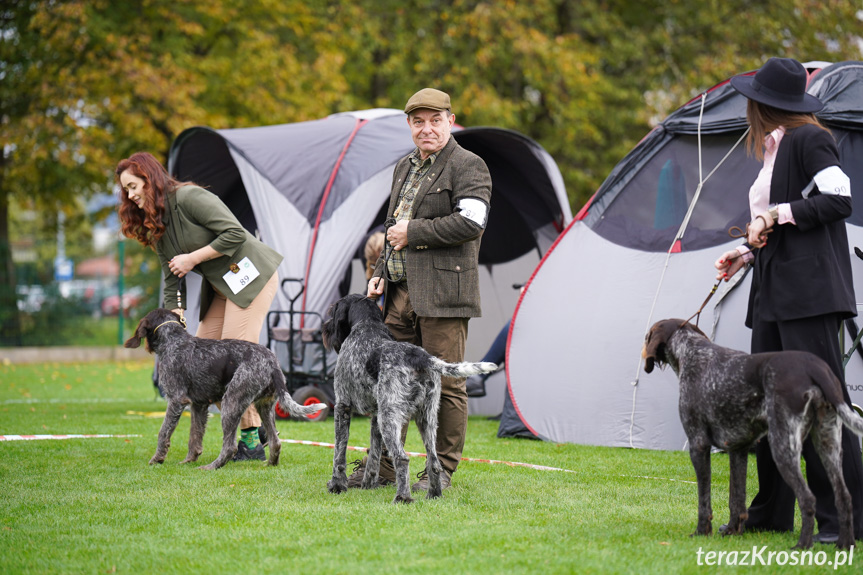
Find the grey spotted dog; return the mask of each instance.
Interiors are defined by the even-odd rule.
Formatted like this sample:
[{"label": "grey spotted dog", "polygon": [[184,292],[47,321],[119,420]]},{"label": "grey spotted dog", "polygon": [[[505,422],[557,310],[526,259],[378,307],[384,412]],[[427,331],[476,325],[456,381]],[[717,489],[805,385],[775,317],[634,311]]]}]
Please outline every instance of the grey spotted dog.
[{"label": "grey spotted dog", "polygon": [[826,362],[809,352],[795,351],[749,354],[715,345],[695,326],[680,319],[667,319],[654,324],[646,335],[642,354],[645,372],[650,373],[656,366],[670,365],[680,380],[679,415],[689,442],[690,457],[696,473],[698,496],[698,521],[695,535],[708,535],[712,532],[711,481],[710,453],[713,445],[728,452],[730,461],[729,534],[742,534],[747,516],[746,499],[746,479],[748,452],[757,440],[767,435],[777,469],[796,495],[802,515],[802,526],[797,548],[811,548],[813,540],[815,499],[802,475],[800,461],[803,441],[810,432],[816,449],[831,482],[840,524],[837,546],[846,548],[854,544],[851,499],[841,470],[841,432],[843,423],[857,435],[863,435],[863,420],[844,402],[841,384]]},{"label": "grey spotted dog", "polygon": [[367,489],[377,487],[382,446],[392,456],[396,472],[397,493],[393,503],[409,503],[413,501],[409,485],[408,458],[401,443],[401,429],[413,417],[421,434],[427,455],[426,469],[429,480],[428,499],[440,497],[442,493],[440,475],[442,468],[435,449],[442,376],[461,377],[493,372],[497,367],[494,363],[448,363],[409,343],[395,341],[384,323],[380,309],[374,301],[359,293],[342,298],[331,306],[322,329],[325,345],[338,352],[334,383],[336,399],[334,408],[335,426],[335,446],[332,478],[327,485],[329,492],[338,494],[347,491],[346,452],[352,411],[371,414],[371,435],[368,459],[361,487]]},{"label": "grey spotted dog", "polygon": [[323,403],[302,407],[292,399],[286,386],[285,377],[274,354],[264,346],[246,341],[231,339],[220,340],[197,338],[187,332],[178,315],[169,310],[160,308],[148,313],[140,322],[133,336],[124,343],[125,348],[139,348],[141,339],[145,340],[146,350],[159,356],[158,373],[160,386],[167,400],[166,414],[158,436],[157,449],[149,464],[163,463],[170,446],[170,439],[185,407],[190,405],[191,419],[188,454],[181,463],[195,462],[201,454],[209,404],[221,401],[223,444],[219,456],[211,463],[201,467],[210,470],[219,468],[232,459],[237,449],[236,433],[242,413],[254,402],[269,440],[269,465],[278,465],[281,446],[275,427],[274,409],[276,400],[294,416],[306,416],[326,407]]}]

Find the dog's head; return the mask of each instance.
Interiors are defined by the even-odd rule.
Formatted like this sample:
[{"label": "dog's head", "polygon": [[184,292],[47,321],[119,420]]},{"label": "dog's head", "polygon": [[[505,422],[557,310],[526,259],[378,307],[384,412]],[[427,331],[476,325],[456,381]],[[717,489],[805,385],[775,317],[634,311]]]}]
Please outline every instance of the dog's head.
[{"label": "dog's head", "polygon": [[642,351],[645,372],[651,373],[656,365],[662,368],[669,363],[670,356],[669,343],[673,335],[679,330],[683,329],[708,337],[698,327],[681,319],[667,319],[656,322],[650,329],[646,335]]},{"label": "dog's head", "polygon": [[350,294],[332,304],[328,311],[328,318],[322,326],[322,333],[324,344],[327,348],[339,352],[343,343],[349,335],[354,324],[365,319],[371,319],[383,323],[381,310],[373,300],[361,294]]},{"label": "dog's head", "polygon": [[133,336],[124,343],[124,347],[129,348],[138,348],[140,345],[140,340],[144,338],[146,350],[150,353],[157,351],[157,339],[162,333],[171,330],[177,323],[184,331],[185,328],[180,316],[169,310],[161,308],[158,308],[148,313],[140,322]]}]

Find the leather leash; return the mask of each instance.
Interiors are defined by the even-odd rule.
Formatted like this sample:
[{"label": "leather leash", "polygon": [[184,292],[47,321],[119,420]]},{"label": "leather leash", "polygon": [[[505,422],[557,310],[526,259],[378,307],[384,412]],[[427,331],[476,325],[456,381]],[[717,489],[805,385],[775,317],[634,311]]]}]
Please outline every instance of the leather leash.
[{"label": "leather leash", "polygon": [[[718,289],[722,282],[722,280],[718,280],[711,290],[706,298],[696,312],[681,324],[681,327],[694,318],[696,327],[698,327],[698,322],[700,318],[700,314]],[[737,226],[733,226],[728,229],[728,235],[732,238],[736,239],[748,237],[748,231],[749,225],[747,222],[745,230]],[[768,234],[772,232],[772,229],[767,229],[762,235]],[[738,252],[738,254],[729,259],[735,259],[742,256]]]}]

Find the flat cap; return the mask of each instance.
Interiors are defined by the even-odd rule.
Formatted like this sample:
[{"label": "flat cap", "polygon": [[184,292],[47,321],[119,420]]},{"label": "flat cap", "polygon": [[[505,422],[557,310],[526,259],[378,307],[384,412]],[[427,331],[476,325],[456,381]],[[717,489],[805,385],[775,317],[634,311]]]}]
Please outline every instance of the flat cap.
[{"label": "flat cap", "polygon": [[450,96],[446,93],[432,88],[424,88],[413,95],[408,101],[405,107],[405,113],[409,114],[414,110],[422,108],[436,110],[451,110]]}]

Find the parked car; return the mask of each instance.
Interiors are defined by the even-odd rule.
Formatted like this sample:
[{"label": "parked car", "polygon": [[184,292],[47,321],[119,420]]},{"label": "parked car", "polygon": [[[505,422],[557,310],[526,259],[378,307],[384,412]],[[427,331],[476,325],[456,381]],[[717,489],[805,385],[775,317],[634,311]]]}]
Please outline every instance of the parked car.
[{"label": "parked car", "polygon": [[47,297],[44,287],[40,285],[16,285],[17,305],[19,311],[30,313],[38,312],[46,301]]},{"label": "parked car", "polygon": [[66,282],[61,282],[59,285],[60,294],[68,301],[80,305],[88,313],[95,315],[101,315],[101,308],[102,300],[108,295],[112,293],[116,293],[116,284],[113,280],[97,279],[77,279]]},{"label": "parked car", "polygon": [[[135,286],[123,292],[123,305],[124,315],[128,316],[130,310],[135,307],[144,300],[145,296],[144,290],[139,286]],[[101,303],[101,310],[103,315],[118,315],[120,300],[118,293],[114,293],[105,297]]]}]

